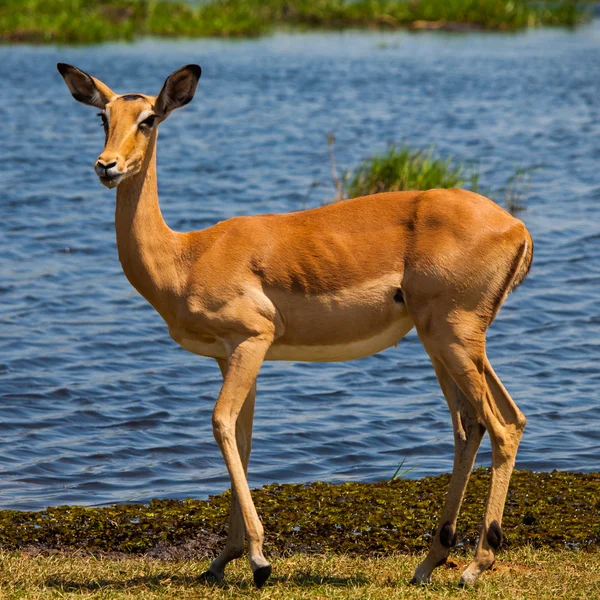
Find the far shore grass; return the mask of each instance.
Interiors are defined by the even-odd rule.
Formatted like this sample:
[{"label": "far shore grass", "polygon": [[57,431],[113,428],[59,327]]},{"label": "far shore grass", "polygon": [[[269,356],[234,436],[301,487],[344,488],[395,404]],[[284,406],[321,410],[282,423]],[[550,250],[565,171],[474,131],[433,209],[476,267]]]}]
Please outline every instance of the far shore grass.
[{"label": "far shore grass", "polygon": [[8,600],[85,599],[96,600],[147,600],[260,598],[264,600],[312,600],[316,599],[415,600],[451,599],[502,600],[594,600],[600,598],[600,553],[543,550],[526,548],[500,553],[494,568],[481,576],[474,586],[464,589],[456,586],[461,572],[469,562],[467,557],[452,559],[434,572],[434,582],[427,586],[414,586],[409,584],[414,569],[424,554],[396,554],[382,558],[335,555],[297,555],[273,560],[273,574],[263,589],[256,591],[253,587],[250,569],[246,557],[235,561],[227,569],[225,583],[218,585],[204,584],[199,577],[209,564],[208,560],[162,561],[138,557],[112,559],[89,556],[30,556],[23,553],[0,552],[0,598]]},{"label": "far shore grass", "polygon": [[0,43],[53,43],[72,44],[95,43],[114,40],[132,40],[144,36],[178,37],[254,37],[268,34],[276,28],[289,27],[302,30],[313,29],[369,28],[389,29],[408,28],[416,30],[515,30],[546,25],[573,26],[590,19],[590,11],[584,6],[589,3],[570,0],[255,0],[214,0],[202,3],[187,2],[180,0],[4,0],[0,4]]}]

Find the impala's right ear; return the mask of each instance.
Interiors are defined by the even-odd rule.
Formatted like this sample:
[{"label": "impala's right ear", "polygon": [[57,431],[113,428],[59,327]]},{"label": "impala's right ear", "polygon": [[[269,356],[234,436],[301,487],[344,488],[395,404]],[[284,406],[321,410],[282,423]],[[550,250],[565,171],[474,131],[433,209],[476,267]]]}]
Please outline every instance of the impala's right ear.
[{"label": "impala's right ear", "polygon": [[88,105],[96,107],[102,110],[116,95],[111,89],[99,80],[93,77],[73,66],[63,63],[58,63],[57,68],[74,98],[78,101]]}]

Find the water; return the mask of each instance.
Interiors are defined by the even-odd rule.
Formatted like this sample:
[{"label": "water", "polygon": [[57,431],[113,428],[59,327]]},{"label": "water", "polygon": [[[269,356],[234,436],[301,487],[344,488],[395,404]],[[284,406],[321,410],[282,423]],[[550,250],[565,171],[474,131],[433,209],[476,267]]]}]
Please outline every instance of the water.
[{"label": "water", "polygon": [[[516,466],[537,470],[598,470],[600,466],[600,229],[600,22],[575,31],[545,29],[522,34],[387,34],[363,33],[283,35],[252,41],[159,41],[76,48],[0,47],[0,121],[4,130],[0,147],[0,507],[35,510],[50,505],[146,501],[153,497],[204,497],[228,488],[228,477],[211,432],[210,416],[221,378],[213,360],[191,355],[172,342],[161,319],[127,283],[117,259],[113,226],[114,193],[100,186],[91,166],[102,148],[103,132],[93,109],[73,102],[54,66],[57,61],[74,63],[120,91],[157,92],[167,74],[184,63],[199,62],[205,70],[194,102],[162,124],[159,145],[159,182],[164,216],[178,230],[201,228],[235,215],[290,211],[333,197],[326,134],[334,131],[338,164],[350,167],[396,140],[479,162],[483,186],[500,189],[517,166],[545,165],[533,174],[526,212],[520,213],[537,243],[534,265],[528,281],[509,299],[489,333],[489,354],[497,372],[529,419]],[[260,372],[250,486],[276,482],[375,480],[389,478],[403,459],[414,477],[445,472],[452,469],[452,436],[449,414],[427,358],[413,332],[398,347],[369,358],[344,364],[269,363]],[[489,443],[484,443],[477,462],[490,464]],[[321,184],[306,198],[313,181]]]}]

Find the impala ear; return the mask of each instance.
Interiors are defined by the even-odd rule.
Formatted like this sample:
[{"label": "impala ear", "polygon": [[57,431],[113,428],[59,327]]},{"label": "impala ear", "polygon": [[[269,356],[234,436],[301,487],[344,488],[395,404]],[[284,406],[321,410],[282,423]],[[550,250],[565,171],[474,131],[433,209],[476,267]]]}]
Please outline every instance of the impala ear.
[{"label": "impala ear", "polygon": [[57,68],[74,98],[78,101],[88,105],[103,109],[116,95],[111,89],[99,80],[75,67],[64,63],[58,63]]},{"label": "impala ear", "polygon": [[191,64],[183,67],[172,73],[166,80],[156,100],[155,111],[164,118],[173,110],[189,103],[194,96],[201,74],[201,68],[199,65]]}]

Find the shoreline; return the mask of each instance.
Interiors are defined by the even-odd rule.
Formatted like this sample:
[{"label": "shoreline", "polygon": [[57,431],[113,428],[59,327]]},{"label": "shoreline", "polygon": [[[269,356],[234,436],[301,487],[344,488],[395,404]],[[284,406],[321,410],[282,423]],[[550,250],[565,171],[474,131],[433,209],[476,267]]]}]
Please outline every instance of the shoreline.
[{"label": "shoreline", "polygon": [[[308,484],[272,484],[251,492],[265,528],[265,547],[270,556],[289,556],[295,554],[341,554],[353,556],[386,556],[396,553],[422,552],[427,549],[444,500],[449,480],[448,474],[414,480],[402,478],[378,483]],[[0,510],[0,550],[21,550],[30,555],[80,552],[100,556],[143,555],[150,558],[180,559],[213,557],[223,545],[226,534],[230,495],[228,491],[205,500],[154,500],[147,504],[127,504],[96,508],[73,506],[52,507],[42,511]],[[526,547],[599,551],[600,547],[600,473],[584,473],[515,471],[509,491],[503,523],[507,549]],[[458,554],[470,551],[476,546],[487,493],[489,469],[477,469],[472,475],[458,523]]]}]

